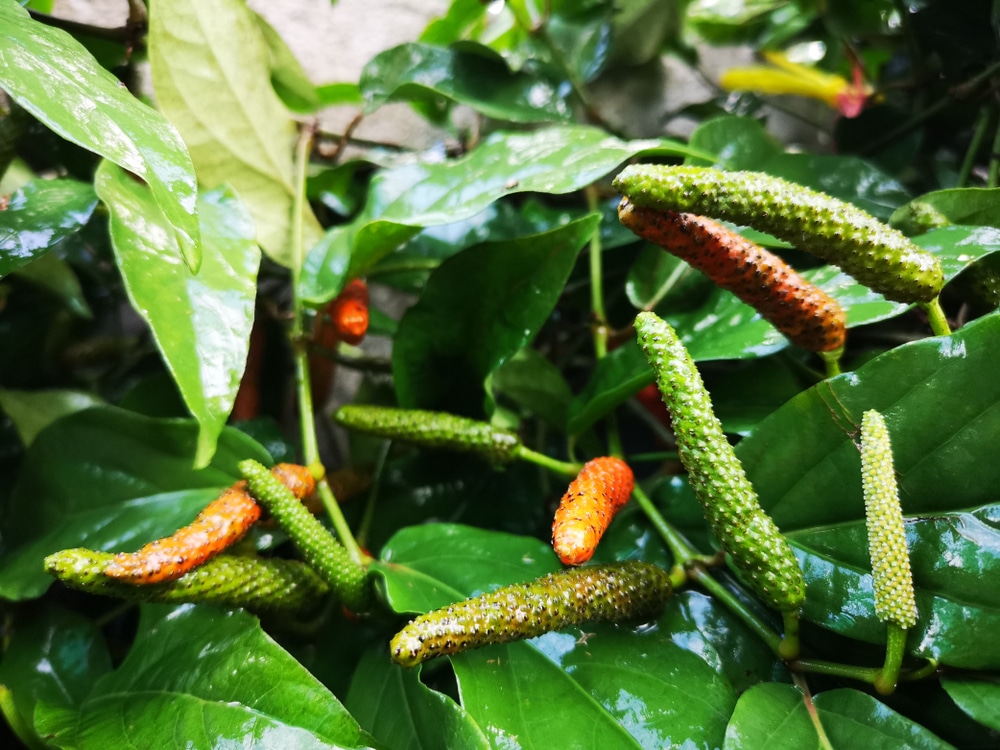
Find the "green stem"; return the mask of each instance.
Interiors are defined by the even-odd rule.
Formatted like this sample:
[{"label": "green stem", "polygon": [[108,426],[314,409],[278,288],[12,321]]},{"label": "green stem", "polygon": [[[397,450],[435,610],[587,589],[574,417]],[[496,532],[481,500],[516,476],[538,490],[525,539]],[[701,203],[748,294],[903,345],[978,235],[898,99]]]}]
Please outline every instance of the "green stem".
[{"label": "green stem", "polygon": [[975,160],[981,146],[990,120],[991,110],[990,106],[983,106],[978,114],[973,135],[965,155],[957,178],[956,187],[960,188],[965,187],[968,183]]},{"label": "green stem", "polygon": [[783,660],[788,661],[798,657],[800,650],[799,625],[800,623],[798,610],[793,611],[783,611],[784,636],[779,649],[779,655]]},{"label": "green stem", "polygon": [[819,353],[824,362],[826,369],[826,377],[831,378],[841,374],[840,362],[844,349],[841,347],[833,351]]},{"label": "green stem", "polygon": [[928,322],[934,335],[939,336],[946,336],[951,334],[952,332],[945,315],[941,307],[939,298],[937,296],[929,302],[920,304],[922,308],[928,316]]},{"label": "green stem", "polygon": [[527,461],[546,468],[558,474],[570,477],[574,477],[579,473],[582,468],[582,464],[573,462],[564,462],[533,450],[521,444],[515,449],[514,454],[519,459]]},{"label": "green stem", "polygon": [[938,666],[938,661],[935,659],[928,659],[926,664],[922,667],[911,670],[903,671],[900,676],[900,682],[906,682],[915,681],[928,678],[936,673]]},{"label": "green stem", "polygon": [[340,541],[346,549],[352,561],[359,564],[363,563],[366,557],[357,542],[325,477],[317,481],[317,491]]},{"label": "green stem", "polygon": [[[594,326],[593,332],[595,353],[598,360],[603,358],[607,352],[608,327],[603,297],[603,283],[601,249],[600,232],[598,227],[592,235],[589,246],[589,265],[591,288],[591,303]],[[598,211],[598,198],[596,188],[591,184],[584,190],[587,201],[589,211]]]},{"label": "green stem", "polygon": [[634,454],[629,455],[629,463],[655,462],[661,463],[668,461],[679,461],[679,455],[677,451],[659,451]]},{"label": "green stem", "polygon": [[667,522],[649,497],[640,486],[636,485],[633,490],[633,496],[638,504],[661,537],[674,557],[675,564],[684,565],[701,558],[700,553],[695,549]]},{"label": "green stem", "polygon": [[775,655],[780,657],[780,652],[782,641],[781,637],[765,624],[752,612],[727,588],[700,565],[695,565],[689,569],[689,576],[716,598],[739,619],[768,646]]},{"label": "green stem", "polygon": [[793,681],[803,694],[803,700],[808,714],[817,734],[818,743],[820,750],[834,750],[820,719],[807,683],[801,674],[792,674]]},{"label": "green stem", "polygon": [[898,682],[905,650],[907,630],[893,622],[888,622],[887,627],[887,643],[885,661],[874,682],[875,689],[882,695],[891,695],[895,690]]},{"label": "green stem", "polygon": [[851,679],[869,684],[873,684],[880,670],[876,668],[861,667],[819,660],[799,659],[788,663],[788,668],[794,672],[813,673]]}]

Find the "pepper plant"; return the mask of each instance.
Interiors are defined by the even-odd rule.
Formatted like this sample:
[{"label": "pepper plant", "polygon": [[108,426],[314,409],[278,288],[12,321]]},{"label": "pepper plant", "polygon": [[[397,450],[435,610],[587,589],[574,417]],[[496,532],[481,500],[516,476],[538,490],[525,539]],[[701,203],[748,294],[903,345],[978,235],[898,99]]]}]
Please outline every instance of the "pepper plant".
[{"label": "pepper plant", "polygon": [[[0,0],[0,705],[11,740],[32,748],[183,747],[566,748],[993,747],[1000,731],[1000,465],[995,455],[1000,428],[1000,180],[997,42],[989,3],[797,2],[672,3],[456,0],[418,39],[376,55],[356,82],[310,82],[278,35],[241,1],[131,3],[128,26],[101,32],[48,17],[41,3]],[[742,299],[619,223],[620,189],[669,251],[669,227],[727,227],[768,250],[712,255],[712,273],[741,281],[757,271],[717,268],[729,258],[781,258],[804,280],[779,286],[820,296],[838,346],[796,347]],[[263,513],[244,538],[178,579],[145,585],[108,576],[110,561],[187,526],[215,499],[241,481]],[[667,56],[699,70],[708,44],[749,44],[770,62],[721,76],[722,86],[645,132],[608,104],[606,82],[642,76]],[[630,498],[572,516],[574,530],[600,543],[567,570],[550,545],[555,507],[588,460],[626,463],[636,482]],[[428,152],[323,131],[315,114],[329,104],[356,108],[360,119],[390,102],[405,102],[446,135]],[[775,115],[812,97],[807,129],[833,145],[823,154],[773,135]],[[265,468],[292,462],[318,481],[315,495],[300,501]],[[907,601],[906,617],[882,619],[893,596]],[[149,61],[151,90],[136,85],[138,62]],[[678,122],[695,122],[686,137],[665,137]],[[787,308],[767,315],[794,331]]]}]

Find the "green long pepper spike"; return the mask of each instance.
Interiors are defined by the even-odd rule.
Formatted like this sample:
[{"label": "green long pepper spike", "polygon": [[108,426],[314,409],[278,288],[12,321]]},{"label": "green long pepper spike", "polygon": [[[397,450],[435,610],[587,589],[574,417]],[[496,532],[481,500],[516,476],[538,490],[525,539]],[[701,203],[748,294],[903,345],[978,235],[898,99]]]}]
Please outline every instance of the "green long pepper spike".
[{"label": "green long pepper spike", "polygon": [[[760,598],[770,606],[785,613],[795,614],[805,599],[804,576],[788,542],[759,504],[756,493],[749,481],[713,410],[710,398],[695,364],[674,330],[655,314],[646,312],[636,316],[635,325],[640,343],[656,375],[658,387],[671,415],[679,456],[695,494],[703,507],[706,519],[721,546]],[[788,648],[788,657],[796,650],[797,644]]]},{"label": "green long pepper spike", "polygon": [[358,613],[366,611],[370,598],[370,588],[366,570],[351,559],[349,553],[305,507],[280,480],[258,461],[244,459],[238,466],[250,492],[259,503],[268,510],[277,523],[288,535],[308,563],[349,609]]},{"label": "green long pepper spike", "polygon": [[910,241],[906,236],[853,205],[776,177],[757,172],[728,172],[702,167],[669,167],[658,165],[629,165],[614,179],[613,186],[636,205],[658,209],[689,212],[731,221],[767,232],[842,269],[862,283],[890,300],[907,303],[926,303],[935,299],[944,285],[944,276],[939,260]]},{"label": "green long pepper spike", "polygon": [[344,426],[386,438],[408,442],[427,447],[477,453],[495,466],[501,466],[515,459],[521,444],[519,437],[513,432],[495,427],[488,423],[443,412],[365,405],[349,405],[341,407],[333,417]]},{"label": "green long pepper spike", "polygon": [[669,573],[652,564],[634,560],[599,566],[580,567],[548,574],[530,582],[507,586],[420,616],[403,628],[391,641],[390,650],[393,661],[407,668],[437,656],[458,653],[488,645],[530,638],[552,631],[596,620],[608,621],[637,620],[656,615],[673,592]]},{"label": "green long pepper spike", "polygon": [[192,570],[174,581],[138,586],[106,576],[103,571],[115,556],[111,553],[79,548],[60,551],[45,558],[44,569],[70,587],[90,593],[141,602],[180,603],[208,603],[226,607],[242,607],[253,612],[300,613],[316,606],[329,592],[329,587],[306,565],[297,561],[226,555],[221,555]]}]

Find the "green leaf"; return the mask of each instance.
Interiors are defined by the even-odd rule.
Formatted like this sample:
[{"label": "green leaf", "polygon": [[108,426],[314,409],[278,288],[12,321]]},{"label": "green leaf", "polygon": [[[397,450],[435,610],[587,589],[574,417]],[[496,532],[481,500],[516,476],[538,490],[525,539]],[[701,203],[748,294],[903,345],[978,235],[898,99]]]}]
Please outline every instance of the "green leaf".
[{"label": "green leaf", "polygon": [[85,296],[79,280],[71,267],[55,253],[46,253],[13,272],[18,276],[58,297],[68,309],[81,318],[92,319],[93,315]]},{"label": "green leaf", "polygon": [[201,261],[195,199],[197,188],[191,160],[176,130],[163,116],[138,100],[109,72],[99,65],[87,51],[67,33],[32,20],[26,11],[10,0],[0,0],[0,26],[6,31],[0,38],[0,86],[25,109],[62,137],[106,158],[140,177],[148,184],[157,204],[167,220],[169,231],[189,266],[195,270]]},{"label": "green leaf", "polygon": [[920,224],[920,217],[933,217],[934,222],[976,226],[1000,226],[1000,188],[983,189],[979,188],[954,188],[929,193],[913,200],[897,209],[891,216],[891,223],[901,228],[908,226],[912,223]]},{"label": "green leaf", "polygon": [[[23,726],[32,727],[35,706],[40,702],[63,707],[76,707],[83,701],[95,681],[111,670],[111,661],[99,628],[89,619],[65,610],[47,608],[13,620],[13,633],[0,666],[0,683],[11,691],[15,708]],[[35,737],[37,746],[45,745]]]},{"label": "green leaf", "polygon": [[[560,125],[527,132],[496,132],[464,158],[437,164],[414,164],[383,170],[373,177],[365,210],[351,224],[336,228],[336,241],[330,243],[328,252],[339,257],[347,250],[351,258],[350,277],[364,275],[384,256],[416,234],[423,227],[454,223],[478,214],[498,199],[521,192],[560,194],[573,192],[604,176],[626,160],[637,155],[685,155],[701,153],[669,139],[624,141],[609,136],[601,129],[579,125]],[[312,252],[300,282],[300,297],[318,306],[337,295],[324,281],[324,258]]]},{"label": "green leaf", "polygon": [[371,112],[390,101],[427,100],[436,95],[466,105],[487,116],[500,120],[518,122],[563,121],[571,118],[565,95],[554,83],[538,75],[525,72],[512,73],[498,55],[488,48],[483,47],[473,52],[468,45],[460,49],[448,49],[417,43],[406,43],[380,53],[367,64],[361,74],[360,87],[366,101],[366,112]]},{"label": "green leaf", "polygon": [[[584,747],[671,747],[692,739],[700,746],[719,746],[735,697],[729,683],[699,657],[674,644],[669,633],[661,629],[634,630],[628,627],[595,624],[568,631],[549,633],[533,640],[489,647],[452,657],[464,708],[486,732],[494,746],[502,747],[514,737],[521,748]],[[503,585],[531,579],[560,567],[549,546],[537,540],[464,527],[438,524],[404,529],[387,544],[377,569],[384,579],[390,604],[397,611],[426,611]]]},{"label": "green leaf", "polygon": [[278,32],[258,13],[254,12],[253,16],[268,48],[270,55],[271,83],[276,93],[288,109],[300,113],[312,113],[322,106],[316,91],[316,87],[305,72],[298,60]]},{"label": "green leaf", "polygon": [[896,347],[855,371],[823,382],[793,399],[761,423],[736,450],[765,507],[796,548],[808,583],[804,616],[841,634],[875,643],[885,642],[885,625],[875,619],[860,477],[860,459],[853,439],[864,411],[873,408],[885,414],[892,442],[917,593],[919,624],[909,632],[909,651],[957,666],[986,669],[1000,667],[1000,646],[990,634],[1000,626],[1000,593],[981,582],[1000,574],[1000,509],[991,503],[1000,479],[1000,466],[992,457],[993,438],[1000,430],[1000,381],[992,375],[1000,368],[1000,351],[994,344],[1000,334],[1000,315],[988,315],[949,336],[931,338]]},{"label": "green leaf", "polygon": [[97,197],[89,184],[66,179],[52,180],[35,179],[10,195],[8,208],[0,213],[0,278],[42,256],[56,243],[81,229],[89,220],[97,204]]},{"label": "green leaf", "polygon": [[270,85],[270,52],[253,14],[241,0],[221,0],[209,4],[179,0],[158,5],[150,11],[148,48],[158,106],[170,118],[188,145],[200,182],[210,189],[228,183],[249,208],[257,227],[257,240],[270,257],[289,268],[299,268],[303,262],[292,242],[293,219],[303,221],[303,254],[323,234],[310,209],[305,206],[302,217],[292,217],[294,191],[292,153],[295,134],[294,122]]},{"label": "green leaf", "polygon": [[29,447],[38,433],[60,417],[104,403],[102,399],[90,393],[82,391],[53,389],[34,391],[0,390],[0,407],[13,421],[24,446]]},{"label": "green leaf", "polygon": [[121,170],[105,163],[98,171],[95,183],[99,194],[111,212],[111,242],[133,307],[146,321],[188,407],[201,426],[195,461],[197,466],[207,465],[235,399],[249,348],[249,335],[253,323],[257,271],[261,255],[253,239],[253,221],[232,190],[225,188],[202,195],[199,201],[204,262],[197,276],[178,266],[164,247],[170,241],[151,193]]},{"label": "green leaf", "polygon": [[246,613],[191,605],[174,608],[144,605],[134,647],[118,669],[98,680],[77,711],[60,711],[41,707],[35,720],[41,732],[50,733],[58,746],[101,749],[111,747],[160,747],[168,737],[194,750],[227,744],[265,748],[360,748],[369,746],[360,728],[335,697],[262,630],[257,620]]},{"label": "green leaf", "polygon": [[[861,747],[877,750],[900,750],[905,749],[943,750],[953,747],[917,724],[895,712],[871,696],[852,689],[841,689],[820,693],[814,700],[820,722],[831,746],[837,750],[850,750]],[[782,750],[818,746],[819,738],[808,712],[804,697],[798,689],[790,685],[767,683],[752,688],[740,697],[726,733],[724,749],[729,750],[764,747]]]},{"label": "green leaf", "polygon": [[42,569],[43,557],[64,548],[84,545],[107,551],[123,549],[169,534],[189,521],[222,489],[240,478],[236,463],[247,457],[270,463],[270,458],[256,442],[233,428],[223,430],[215,456],[205,469],[192,469],[198,426],[190,420],[144,418],[112,407],[97,407],[65,416],[39,433],[27,453],[24,466],[3,513],[5,533],[18,543],[0,554],[0,596],[12,599],[32,598],[43,594],[53,580]]},{"label": "green leaf", "polygon": [[691,146],[713,155],[713,158],[688,157],[684,164],[696,166],[712,166],[733,171],[746,170],[758,170],[770,159],[782,153],[782,146],[766,129],[760,121],[749,117],[726,115],[703,122],[693,131],[689,142]]},{"label": "green leaf", "polygon": [[572,398],[572,393],[559,368],[535,349],[523,348],[506,361],[494,372],[490,382],[497,393],[504,395],[560,431],[565,431],[567,409]]},{"label": "green leaf", "polygon": [[463,709],[448,696],[428,688],[419,679],[421,669],[403,670],[391,663],[386,647],[381,646],[364,654],[355,674],[345,703],[352,715],[370,734],[387,747],[405,750],[424,748],[452,748],[489,750],[491,746],[481,729]]},{"label": "green leaf", "polygon": [[423,296],[402,318],[393,353],[393,370],[400,406],[446,411],[476,417],[484,414],[485,379],[519,349],[529,343],[554,308],[580,249],[596,229],[599,218],[595,213],[549,232],[503,242],[485,243],[465,250],[443,263],[431,276]]},{"label": "green leaf", "polygon": [[974,720],[994,730],[1000,731],[1000,677],[993,675],[975,675],[943,676],[941,683],[943,688],[957,705]]}]

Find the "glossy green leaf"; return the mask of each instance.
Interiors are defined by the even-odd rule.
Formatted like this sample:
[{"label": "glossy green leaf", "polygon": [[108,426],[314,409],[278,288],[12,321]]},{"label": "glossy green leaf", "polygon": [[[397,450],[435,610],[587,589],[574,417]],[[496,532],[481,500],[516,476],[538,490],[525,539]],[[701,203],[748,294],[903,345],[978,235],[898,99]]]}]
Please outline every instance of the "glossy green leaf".
[{"label": "glossy green leaf", "polygon": [[0,390],[0,407],[13,421],[24,446],[29,446],[39,432],[60,417],[105,403],[98,397],[85,391],[51,389],[35,391]]},{"label": "glossy green leaf", "polygon": [[144,605],[135,644],[120,667],[97,681],[77,711],[53,710],[42,706],[36,718],[37,726],[64,748],[161,747],[165,739],[193,750],[229,745],[268,748],[361,748],[370,746],[359,727],[335,697],[262,630],[257,619],[243,612],[188,605],[176,608]]},{"label": "glossy green leaf", "polygon": [[352,715],[372,736],[386,747],[401,750],[437,749],[488,750],[492,747],[482,730],[462,708],[449,697],[425,686],[419,679],[420,669],[402,670],[390,661],[387,649],[383,646],[365,653],[355,673],[345,704]]},{"label": "glossy green leaf", "polygon": [[1000,350],[994,344],[1000,334],[1000,316],[992,315],[974,322],[949,337],[929,338],[892,349],[854,372],[830,379],[797,396],[759,425],[736,449],[763,505],[796,548],[808,583],[804,616],[841,634],[876,643],[884,642],[886,627],[875,618],[865,528],[859,454],[853,441],[864,410],[877,409],[887,416],[906,523],[919,611],[919,624],[909,632],[909,650],[957,666],[984,668],[1000,666],[1000,647],[990,634],[1000,625],[1000,593],[981,582],[1000,574],[1000,511],[994,501],[1000,466],[991,456],[994,437],[1000,430],[1000,381],[992,375],[1000,365]]},{"label": "glossy green leaf", "polygon": [[211,457],[218,436],[232,408],[246,362],[256,294],[256,276],[261,256],[253,238],[253,223],[247,211],[231,189],[226,188],[201,195],[199,202],[204,263],[196,276],[174,262],[164,246],[169,246],[169,237],[149,191],[120,170],[105,162],[96,177],[96,188],[111,213],[111,242],[133,307],[145,319],[188,407],[201,426],[195,463],[203,467]]},{"label": "glossy green leaf", "polygon": [[49,292],[61,300],[68,309],[81,318],[92,319],[93,313],[87,301],[79,280],[73,269],[55,253],[46,253],[14,271],[17,276]]},{"label": "glossy green leaf", "polygon": [[504,242],[486,243],[466,249],[441,265],[432,275],[420,300],[404,314],[393,351],[393,372],[400,406],[446,411],[478,417],[484,414],[485,380],[493,371],[533,338],[557,302],[580,249],[596,229],[598,216],[590,215],[552,231]]},{"label": "glossy green leaf", "polygon": [[954,188],[927,193],[898,208],[891,216],[891,223],[904,231],[909,227],[919,228],[921,224],[929,221],[935,226],[949,224],[1000,227],[1000,188],[985,189],[981,188]]},{"label": "glossy green leaf", "polygon": [[[840,689],[822,693],[813,697],[819,720],[832,747],[836,750],[851,750],[862,747],[874,750],[944,750],[953,747],[917,724],[895,712],[871,696],[852,689]],[[754,687],[740,698],[727,729],[724,748],[728,750],[763,747],[785,750],[819,746],[819,735],[809,716],[802,693],[794,686],[771,683]]]},{"label": "glossy green leaf", "polygon": [[5,532],[15,544],[0,555],[0,596],[16,600],[42,595],[53,580],[42,570],[42,558],[60,549],[84,545],[106,550],[124,549],[170,533],[191,520],[219,491],[239,478],[237,462],[248,457],[270,463],[270,458],[258,444],[237,430],[226,428],[220,437],[218,450],[207,468],[195,470],[191,465],[197,438],[197,425],[191,420],[157,419],[143,417],[111,407],[100,407],[77,412],[59,420],[40,432],[28,450],[23,469],[4,510]]},{"label": "glossy green leaf", "polygon": [[66,179],[50,180],[35,179],[10,195],[8,207],[0,213],[0,278],[40,257],[59,241],[76,232],[88,222],[97,204],[97,197],[89,184]]},{"label": "glossy green leaf", "polygon": [[[66,707],[78,706],[84,699],[95,681],[111,670],[111,661],[100,630],[92,620],[68,611],[48,608],[13,620],[11,624],[12,635],[0,667],[0,684],[10,690],[22,726],[32,727],[35,707],[39,702]],[[35,736],[36,746],[45,746]]]},{"label": "glossy green leaf", "polygon": [[[492,134],[466,157],[442,163],[414,164],[382,170],[372,179],[365,211],[350,224],[337,229],[337,244],[332,243],[328,252],[341,256],[345,244],[351,256],[350,277],[363,275],[383,257],[416,234],[420,228],[457,222],[476,215],[500,198],[522,192],[561,194],[575,191],[604,176],[626,160],[637,155],[681,156],[701,153],[669,139],[624,141],[607,135],[602,129],[579,125],[557,125],[529,132],[500,132]],[[324,281],[324,259],[312,253],[301,278],[300,296],[312,304],[321,305],[336,295]]]},{"label": "glossy green leaf", "polygon": [[360,87],[366,101],[366,111],[370,112],[390,101],[420,100],[434,94],[465,105],[487,116],[501,120],[519,122],[559,121],[569,119],[569,107],[565,97],[567,93],[545,78],[523,71],[513,74],[495,52],[484,47],[476,53],[467,47],[460,49],[447,49],[419,43],[406,43],[380,53],[367,64],[361,74]]},{"label": "glossy green leaf", "polygon": [[713,166],[734,171],[745,170],[759,170],[763,164],[783,151],[782,146],[766,129],[760,121],[749,117],[726,115],[703,122],[693,131],[689,142],[691,146],[713,155],[713,158],[687,157],[685,164],[697,166]]},{"label": "glossy green leaf", "polygon": [[494,372],[490,382],[497,393],[509,398],[560,431],[564,431],[567,410],[572,397],[572,393],[559,368],[533,348],[524,348],[517,352]]},{"label": "glossy green leaf", "polygon": [[269,50],[253,14],[241,0],[221,0],[209,4],[178,0],[158,5],[150,11],[148,48],[158,106],[172,121],[188,145],[200,182],[210,189],[228,183],[248,207],[256,224],[257,240],[270,257],[289,268],[301,267],[303,253],[321,237],[322,231],[308,206],[303,211],[303,249],[293,248],[292,209],[294,192],[292,156],[296,125],[270,85]]},{"label": "glossy green leaf", "polygon": [[0,5],[0,26],[6,31],[0,39],[0,86],[21,106],[62,137],[102,156],[143,179],[148,185],[167,222],[168,229],[189,266],[197,269],[200,259],[196,204],[197,187],[191,160],[176,130],[162,115],[139,101],[66,32],[34,21],[13,0],[1,0]]},{"label": "glossy green leaf", "polygon": [[[735,698],[730,684],[702,659],[672,642],[670,634],[661,629],[637,630],[622,626],[590,624],[567,631],[552,633],[527,641],[489,647],[452,657],[463,705],[497,747],[515,738],[521,748],[582,747],[670,747],[690,739],[708,748],[719,744]],[[549,546],[536,539],[449,525],[429,525],[404,529],[386,545],[378,569],[384,579],[390,603],[398,611],[424,611],[509,583],[532,579],[559,567]]]},{"label": "glossy green leaf", "polygon": [[969,675],[943,676],[941,685],[955,703],[967,714],[976,721],[994,730],[1000,731],[1000,678],[995,674],[990,675]]}]

